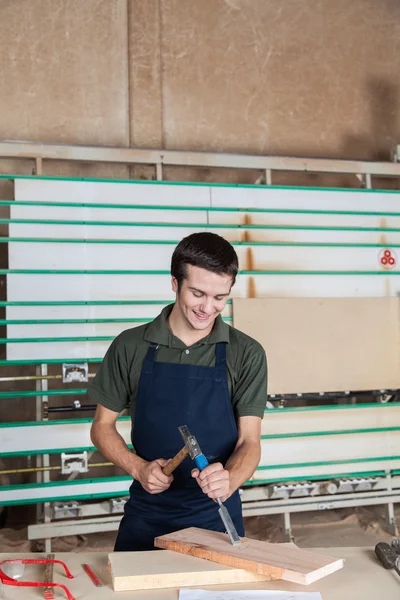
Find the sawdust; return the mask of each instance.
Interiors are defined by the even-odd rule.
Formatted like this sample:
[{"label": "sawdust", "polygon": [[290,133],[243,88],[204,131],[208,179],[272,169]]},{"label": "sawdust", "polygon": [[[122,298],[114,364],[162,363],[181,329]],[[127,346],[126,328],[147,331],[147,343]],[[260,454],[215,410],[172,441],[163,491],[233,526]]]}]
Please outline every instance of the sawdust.
[{"label": "sawdust", "polygon": [[31,542],[27,538],[27,528],[19,529],[14,529],[6,528],[0,530],[0,552],[11,552],[15,553],[30,552],[31,550]]},{"label": "sawdust", "polygon": [[[76,535],[71,536],[65,536],[58,538],[54,538],[52,545],[52,549],[56,552],[67,552],[72,551],[76,552],[83,551],[87,549],[87,541],[84,536]],[[34,551],[39,552],[45,551],[45,547],[44,543],[40,540],[35,540],[32,545],[34,547]]]},{"label": "sawdust", "polygon": [[283,526],[283,518],[279,515],[275,515],[268,517],[263,516],[249,517],[244,519],[245,527],[245,533],[246,537],[263,541],[267,541],[275,543],[286,541],[285,538],[285,534]]},{"label": "sawdust", "polygon": [[[358,508],[326,511],[297,513],[291,515],[293,540],[299,547],[310,548],[320,548],[354,546],[365,546],[372,547],[379,541],[385,541],[389,542],[394,538],[385,529],[386,521],[383,507]],[[56,552],[83,552],[88,551],[109,552],[113,551],[117,531],[101,532],[88,535],[77,535],[60,537],[52,539],[52,550]],[[270,516],[249,517],[245,518],[245,535],[250,538],[275,543],[288,541],[285,534],[283,515],[268,515]],[[31,552],[45,552],[45,546],[42,540],[30,542],[27,538],[27,527],[15,529],[9,528],[0,529],[0,552],[20,553]],[[397,516],[400,517],[400,507],[397,507]]]},{"label": "sawdust", "polygon": [[343,518],[342,523],[354,524],[359,526],[364,532],[371,533],[377,536],[384,537],[388,535],[384,528],[385,527],[383,516],[375,510],[362,507],[356,507],[352,513]]}]

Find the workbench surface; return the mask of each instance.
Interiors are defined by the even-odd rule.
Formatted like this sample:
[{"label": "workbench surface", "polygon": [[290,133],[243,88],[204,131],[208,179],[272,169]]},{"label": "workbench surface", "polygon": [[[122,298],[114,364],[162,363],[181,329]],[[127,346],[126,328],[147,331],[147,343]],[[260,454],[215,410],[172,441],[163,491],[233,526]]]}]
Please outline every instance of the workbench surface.
[{"label": "workbench surface", "polygon": [[[342,548],[314,549],[314,552],[345,559],[344,568],[309,586],[303,586],[282,581],[208,587],[202,586],[202,589],[230,590],[255,589],[298,591],[320,591],[323,600],[372,600],[400,598],[400,577],[393,571],[386,571],[377,561],[373,548],[346,547]],[[72,580],[68,579],[59,565],[54,566],[54,582],[65,584],[77,600],[178,600],[178,590],[173,588],[153,591],[121,592],[114,592],[111,585],[111,580],[107,567],[108,554],[103,552],[71,553],[56,553],[55,558],[65,562],[74,576]],[[42,589],[5,586],[5,600],[31,600],[43,598]],[[26,565],[23,580],[43,580],[44,572],[44,565]],[[9,554],[0,553],[0,560],[11,558],[46,558],[46,553]],[[103,587],[97,588],[83,569],[82,563],[89,564],[103,583]],[[55,588],[55,600],[67,598],[62,590]]]}]

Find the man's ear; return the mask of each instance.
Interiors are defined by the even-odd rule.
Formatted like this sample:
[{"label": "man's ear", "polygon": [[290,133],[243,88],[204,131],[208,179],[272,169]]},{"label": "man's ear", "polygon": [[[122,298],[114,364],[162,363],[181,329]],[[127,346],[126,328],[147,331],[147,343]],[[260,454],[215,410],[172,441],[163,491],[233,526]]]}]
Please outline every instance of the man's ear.
[{"label": "man's ear", "polygon": [[174,277],[172,277],[171,280],[172,287],[172,291],[176,294],[178,291],[178,282],[176,278]]}]

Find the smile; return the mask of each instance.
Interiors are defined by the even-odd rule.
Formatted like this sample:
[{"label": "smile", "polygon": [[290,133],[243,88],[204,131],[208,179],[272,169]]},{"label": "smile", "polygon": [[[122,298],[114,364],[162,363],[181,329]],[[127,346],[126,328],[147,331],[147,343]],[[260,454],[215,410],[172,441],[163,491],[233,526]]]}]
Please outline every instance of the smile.
[{"label": "smile", "polygon": [[199,320],[206,321],[210,319],[211,315],[205,315],[201,313],[199,313],[195,311],[193,311],[195,315]]}]

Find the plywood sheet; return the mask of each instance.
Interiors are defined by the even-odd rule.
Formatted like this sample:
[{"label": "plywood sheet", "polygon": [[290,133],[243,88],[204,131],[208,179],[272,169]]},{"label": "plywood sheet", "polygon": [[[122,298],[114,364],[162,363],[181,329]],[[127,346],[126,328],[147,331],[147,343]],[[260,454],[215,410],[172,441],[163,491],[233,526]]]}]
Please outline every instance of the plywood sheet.
[{"label": "plywood sheet", "polygon": [[[352,0],[352,11],[343,11],[348,4],[342,2],[299,2],[268,0],[239,0],[188,2],[171,0],[160,4],[162,31],[162,67],[164,122],[164,147],[249,153],[352,157],[374,160],[380,149],[390,155],[390,150],[397,142],[395,112],[397,95],[392,73],[399,71],[400,58],[396,52],[399,29],[400,8],[398,2],[368,2]],[[158,75],[158,56],[147,70],[148,45],[144,41],[137,59],[143,73],[150,73],[143,81],[151,90]],[[152,34],[151,2],[146,24]],[[159,104],[159,95],[155,90],[151,105]],[[315,56],[319,59],[309,68],[308,56]],[[147,122],[154,114],[140,113]],[[385,61],[379,61],[379,56],[385,56]]]},{"label": "plywood sheet", "polygon": [[264,542],[241,537],[242,543],[234,547],[230,542],[227,534],[196,528],[188,528],[183,530],[155,538],[155,546],[181,553],[217,562],[225,565],[252,571],[266,575],[273,580],[280,579],[306,585],[310,584],[342,568],[343,560],[323,556],[294,547]]},{"label": "plywood sheet", "polygon": [[268,394],[327,392],[339,391],[400,388],[400,327],[398,298],[262,298],[258,299],[233,299],[234,326],[259,341],[267,352],[269,370]]},{"label": "plywood sheet", "polygon": [[[127,127],[128,103],[127,90],[129,78],[126,59],[128,46],[126,37],[127,25],[127,11],[125,2],[113,2],[77,0],[73,2],[31,0],[24,5],[17,2],[0,2],[0,36],[3,47],[13,48],[12,58],[0,54],[0,69],[1,79],[8,82],[8,93],[0,93],[0,127],[3,139],[39,140],[49,142],[119,146],[129,145],[129,132]],[[87,174],[87,168],[81,164],[79,172]]]},{"label": "plywood sheet", "polygon": [[109,554],[108,561],[114,591],[157,589],[173,587],[177,588],[181,587],[201,585],[232,584],[265,581],[270,578],[262,574],[222,565],[190,556],[180,555],[169,550],[161,552],[155,550],[146,552],[118,552]]}]

